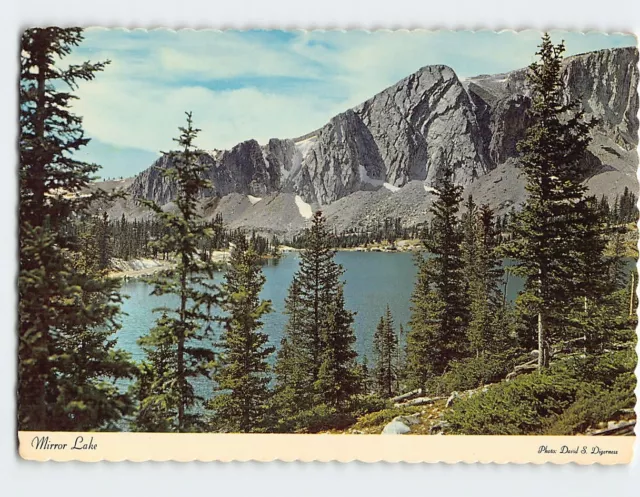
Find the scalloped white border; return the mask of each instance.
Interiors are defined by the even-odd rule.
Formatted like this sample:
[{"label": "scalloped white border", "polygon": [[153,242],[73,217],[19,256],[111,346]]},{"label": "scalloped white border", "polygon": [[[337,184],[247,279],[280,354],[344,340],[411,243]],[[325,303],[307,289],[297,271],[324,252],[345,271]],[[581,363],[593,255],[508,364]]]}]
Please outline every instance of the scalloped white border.
[{"label": "scalloped white border", "polygon": [[[517,453],[524,446],[528,447],[531,442],[541,443],[543,439],[551,438],[557,442],[558,437],[425,437],[428,438],[451,439],[465,438],[465,444],[476,443],[471,439],[476,438],[483,439],[484,445],[489,447],[491,450],[496,449],[503,451],[501,455],[497,454],[492,457],[485,453],[485,456],[481,457],[474,451],[472,446],[465,447],[463,454],[454,455],[452,459],[448,460],[443,457],[431,457],[435,454],[432,451],[429,456],[421,456],[416,460],[410,462],[446,462],[450,463],[461,462],[492,462],[500,464],[511,462],[516,463],[524,463],[531,462],[535,463],[552,462],[566,463],[571,462],[582,464],[603,463],[603,461],[591,461],[587,462],[575,460],[557,461],[533,461],[529,456],[521,458],[515,456],[516,452],[512,452],[511,456],[505,459],[502,459],[507,448],[501,445],[501,439],[507,439],[511,442],[515,441],[518,446]],[[222,457],[209,456],[205,455],[203,459],[199,457],[193,457],[188,455],[183,459],[171,456],[167,457],[160,457],[162,451],[156,451],[152,454],[139,458],[123,456],[112,458],[108,457],[92,458],[73,458],[73,460],[119,461],[126,460],[135,461],[149,460],[153,461],[162,460],[208,461],[212,460],[223,461],[237,460],[238,461],[256,460],[265,461],[279,460],[314,461],[338,461],[345,462],[353,460],[370,462],[383,461],[392,461],[385,458],[374,458],[369,452],[363,456],[350,457],[352,458],[331,455],[327,458],[319,457],[315,454],[310,457],[306,451],[300,452],[293,458],[272,457],[268,455],[264,458],[254,457],[239,457],[234,459]],[[617,442],[624,451],[619,463],[629,462],[632,457],[635,440],[636,437],[616,437]],[[205,29],[216,31],[235,30],[249,28],[256,29],[287,29],[287,25],[279,26],[275,28],[273,24],[268,27],[259,22],[250,25],[238,24],[232,26],[228,26],[223,29],[215,29],[207,28]],[[295,435],[225,435],[228,436],[234,437],[234,441],[229,445],[237,448],[239,440],[237,437],[252,437],[247,446],[255,448],[256,441],[254,437],[259,436],[272,437],[269,446],[278,445],[278,441],[274,440],[273,437],[290,437]],[[466,31],[471,32],[484,31],[513,32],[534,31],[539,32],[543,27],[516,29],[486,29],[488,28],[459,30],[455,29],[443,29],[447,31]],[[396,31],[437,31],[440,29],[432,29],[416,28],[380,29],[373,27],[369,29],[358,28],[353,30],[366,32],[379,31],[391,32]],[[92,22],[70,22],[67,17],[67,21],[63,22],[57,21],[47,22],[47,24],[69,25],[74,25],[81,24],[87,26],[92,26]],[[640,29],[635,29],[636,33],[630,31],[618,29],[615,29],[603,34],[623,33],[628,34],[633,34],[638,41],[638,33]],[[313,25],[308,25],[309,28],[321,31],[335,31],[346,32],[352,30],[348,28],[321,29]],[[101,437],[106,435],[119,437],[140,434],[87,434]],[[364,436],[356,436],[353,438],[350,436],[343,435],[335,437],[352,439],[349,443],[359,445],[355,440]],[[25,453],[25,447],[23,443],[19,449],[20,455],[30,459],[28,450]],[[322,436],[303,435],[304,439],[303,444],[308,445],[313,438]],[[38,457],[31,460],[70,460],[72,459],[52,457],[42,459]],[[202,437],[219,437],[224,435],[180,435],[180,437],[189,437],[193,436]],[[146,435],[160,440],[160,438],[172,435],[162,434]],[[141,23],[136,21],[136,24],[145,24],[149,25],[166,23],[154,21]],[[559,32],[576,31],[573,29],[555,29],[551,28],[551,31]],[[584,33],[603,32],[599,28],[585,30]],[[193,440],[190,440],[187,454],[193,450]],[[20,26],[23,28],[30,25],[35,25],[39,23],[27,22]],[[569,443],[575,443],[580,437],[570,437]],[[198,29],[197,27],[178,28],[178,30],[193,30]],[[636,393],[640,398],[640,384],[636,389]],[[22,440],[25,432],[20,432],[18,437]],[[341,444],[339,443],[331,445],[334,449]],[[401,460],[408,461],[405,457],[393,460]],[[636,350],[640,353],[640,341]],[[126,445],[131,441],[125,441],[120,442]],[[175,30],[170,28],[160,28],[153,28],[154,29],[166,29]],[[387,24],[389,25],[397,24],[392,21]],[[640,364],[635,374],[638,376]],[[101,23],[100,28],[109,22]],[[640,182],[640,169],[637,173]],[[411,438],[423,438],[418,436],[412,436]],[[118,29],[129,30],[129,28],[116,28]],[[613,436],[606,440],[614,440]],[[587,436],[591,442],[594,439]],[[146,439],[150,444],[152,439]],[[298,31],[303,31],[300,29],[292,29]],[[146,29],[144,28],[132,28],[135,29]],[[612,2],[608,2],[608,7]],[[324,25],[330,25],[330,22]],[[333,454],[333,448],[330,453]],[[120,22],[119,25],[125,24]],[[385,445],[386,441],[381,444]],[[453,443],[446,442],[451,445]],[[430,446],[430,443],[425,446]],[[543,3],[539,1],[536,3]],[[434,449],[435,447],[428,447]],[[409,438],[405,437],[401,439]]]},{"label": "scalloped white border", "polygon": [[[356,435],[236,434],[115,433],[28,432],[19,432],[19,452],[21,457],[34,461],[80,461],[87,462],[110,461],[151,461],[202,462],[259,461],[346,462],[357,461],[370,463],[383,462],[505,463],[563,464],[572,463],[583,465],[597,464],[608,465],[628,463],[632,460],[635,437],[549,436],[490,436]],[[38,449],[37,443],[47,436],[49,443],[65,444],[65,448],[52,450]],[[78,447],[89,441],[96,445],[94,450],[71,450],[79,439]],[[561,452],[563,446],[577,450],[577,454]],[[555,450],[555,454],[539,451],[542,446]],[[615,453],[593,454],[594,448]]]}]

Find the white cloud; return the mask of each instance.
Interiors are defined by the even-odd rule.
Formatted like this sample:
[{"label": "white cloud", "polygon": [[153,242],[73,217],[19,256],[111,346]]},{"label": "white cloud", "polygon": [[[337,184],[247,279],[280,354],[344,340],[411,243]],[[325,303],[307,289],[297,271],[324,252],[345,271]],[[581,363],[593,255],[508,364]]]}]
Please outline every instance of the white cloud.
[{"label": "white cloud", "polygon": [[79,92],[80,99],[74,104],[77,112],[84,117],[84,126],[89,135],[109,144],[152,151],[167,150],[174,147],[172,140],[178,133],[177,127],[184,124],[184,111],[193,111],[195,125],[202,130],[197,141],[197,145],[205,149],[229,148],[241,141],[253,138],[264,144],[270,137],[293,138],[324,124],[328,112],[335,114],[343,109],[339,106],[330,109],[304,96],[291,96],[266,93],[250,88],[227,91],[212,91],[202,87],[179,87],[173,88],[157,87],[149,83],[103,81],[99,80],[82,86]]},{"label": "white cloud", "polygon": [[[173,148],[177,129],[184,121],[184,111],[193,110],[195,123],[202,131],[197,144],[205,149],[228,148],[243,140],[254,138],[263,143],[271,137],[296,137],[324,125],[333,115],[359,103],[421,67],[430,64],[448,64],[461,76],[504,71],[521,67],[531,62],[539,37],[539,32],[505,32],[497,36],[489,32],[472,33],[430,32],[299,31],[282,39],[277,38],[277,33],[253,33],[209,31],[135,31],[90,29],[84,46],[70,57],[71,61],[112,59],[112,63],[95,81],[83,83],[78,93],[81,99],[74,104],[78,113],[83,116],[86,132],[104,143],[156,152]],[[567,45],[572,53],[621,44],[633,44],[633,38],[570,34]],[[295,78],[296,85],[278,87],[278,78]],[[554,33],[554,41],[563,36]]]}]

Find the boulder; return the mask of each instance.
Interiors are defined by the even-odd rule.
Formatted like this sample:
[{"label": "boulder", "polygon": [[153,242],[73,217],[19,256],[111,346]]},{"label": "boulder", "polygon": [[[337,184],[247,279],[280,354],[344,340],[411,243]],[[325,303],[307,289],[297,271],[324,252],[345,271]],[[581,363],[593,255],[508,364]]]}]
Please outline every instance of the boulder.
[{"label": "boulder", "polygon": [[441,421],[431,426],[429,433],[431,435],[439,435],[443,434],[444,430],[448,428],[450,424],[444,421]]},{"label": "boulder", "polygon": [[395,421],[406,424],[408,426],[414,425],[420,423],[420,415],[421,414],[417,413],[416,414],[408,415],[397,416],[393,421]]},{"label": "boulder", "polygon": [[387,424],[384,428],[382,432],[383,435],[400,435],[410,433],[411,430],[409,426],[403,422],[394,420]]}]

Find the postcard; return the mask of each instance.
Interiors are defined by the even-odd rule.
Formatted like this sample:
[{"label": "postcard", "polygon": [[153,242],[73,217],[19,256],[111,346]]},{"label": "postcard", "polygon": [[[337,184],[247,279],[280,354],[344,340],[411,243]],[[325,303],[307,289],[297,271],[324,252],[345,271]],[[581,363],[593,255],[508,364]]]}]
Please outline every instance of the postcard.
[{"label": "postcard", "polygon": [[17,417],[20,456],[29,460],[369,461],[621,464],[631,462],[635,437],[638,252],[638,42],[634,34],[554,31],[340,31],[119,29],[39,27],[26,29],[21,36],[19,99],[19,286]]}]

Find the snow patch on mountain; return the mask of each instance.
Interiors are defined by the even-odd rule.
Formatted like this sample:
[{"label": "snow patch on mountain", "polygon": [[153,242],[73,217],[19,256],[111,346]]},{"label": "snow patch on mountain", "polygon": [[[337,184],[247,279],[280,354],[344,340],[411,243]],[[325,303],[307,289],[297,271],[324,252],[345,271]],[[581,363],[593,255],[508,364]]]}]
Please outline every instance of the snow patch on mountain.
[{"label": "snow patch on mountain", "polygon": [[384,188],[388,189],[389,190],[394,193],[400,190],[400,187],[393,185],[387,182],[384,182],[383,184]]},{"label": "snow patch on mountain", "polygon": [[284,180],[291,176],[295,176],[301,168],[304,161],[309,152],[318,139],[314,136],[294,143],[295,148],[295,152],[292,158],[292,166],[290,171],[286,171],[282,165],[281,167],[281,175]]},{"label": "snow patch on mountain", "polygon": [[301,216],[307,219],[309,219],[313,216],[313,212],[311,206],[307,203],[297,194],[295,197],[295,202]]},{"label": "snow patch on mountain", "polygon": [[251,204],[254,205],[261,201],[263,199],[260,197],[256,197],[251,195],[247,195],[247,197]]},{"label": "snow patch on mountain", "polygon": [[298,152],[299,151],[301,155],[303,160],[317,141],[317,137],[314,136],[295,143],[295,146]]},{"label": "snow patch on mountain", "polygon": [[424,190],[428,193],[438,193],[438,190],[425,184],[424,185]]}]

